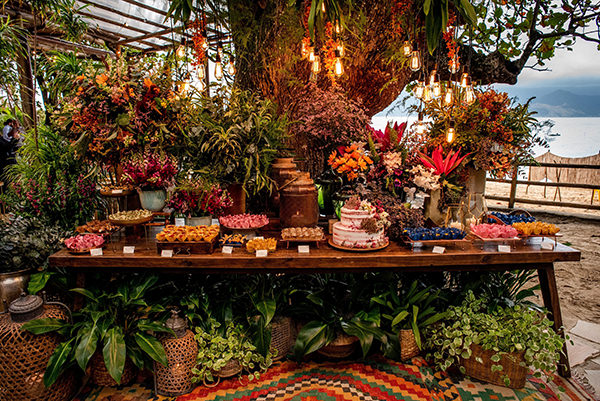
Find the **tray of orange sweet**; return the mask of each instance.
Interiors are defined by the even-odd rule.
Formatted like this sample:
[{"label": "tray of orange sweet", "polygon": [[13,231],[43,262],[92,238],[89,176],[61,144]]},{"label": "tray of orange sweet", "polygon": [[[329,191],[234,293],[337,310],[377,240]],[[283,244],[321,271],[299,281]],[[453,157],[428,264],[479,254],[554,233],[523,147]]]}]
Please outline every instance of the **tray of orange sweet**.
[{"label": "tray of orange sweet", "polygon": [[218,245],[219,229],[219,225],[205,226],[181,226],[167,225],[163,230],[156,235],[157,250],[159,254],[164,250],[173,250],[175,254],[210,254],[214,252]]}]

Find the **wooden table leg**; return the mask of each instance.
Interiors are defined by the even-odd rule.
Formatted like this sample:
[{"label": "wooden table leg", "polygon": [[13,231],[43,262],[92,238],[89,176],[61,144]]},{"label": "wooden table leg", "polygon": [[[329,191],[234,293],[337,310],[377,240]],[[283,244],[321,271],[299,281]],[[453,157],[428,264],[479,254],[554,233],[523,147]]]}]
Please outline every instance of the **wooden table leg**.
[{"label": "wooden table leg", "polygon": [[[544,305],[548,310],[548,318],[553,321],[554,330],[564,338],[564,331],[559,299],[555,277],[553,263],[544,264],[538,268],[538,274]],[[566,378],[570,378],[571,374],[567,351],[567,345],[565,341],[558,368],[558,371],[560,375]]]},{"label": "wooden table leg", "polygon": [[[73,310],[76,311],[80,310],[83,306],[84,302],[83,296],[77,293],[75,293],[73,304]],[[76,277],[76,288],[85,288],[85,282],[86,280],[85,273],[81,272],[77,272]]]}]

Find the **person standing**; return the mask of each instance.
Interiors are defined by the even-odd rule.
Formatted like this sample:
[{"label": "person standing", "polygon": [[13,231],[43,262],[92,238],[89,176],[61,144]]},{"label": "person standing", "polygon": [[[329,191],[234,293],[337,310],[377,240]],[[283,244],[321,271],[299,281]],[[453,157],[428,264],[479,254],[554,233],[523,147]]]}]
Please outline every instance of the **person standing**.
[{"label": "person standing", "polygon": [[6,141],[10,142],[11,138],[11,134],[14,129],[14,126],[15,120],[10,118],[6,120],[2,131],[2,138]]},{"label": "person standing", "polygon": [[16,153],[18,149],[22,144],[22,137],[20,133],[19,134],[20,128],[18,121],[10,119],[5,122],[0,140],[0,180],[3,179],[4,172],[6,167],[16,163]]}]

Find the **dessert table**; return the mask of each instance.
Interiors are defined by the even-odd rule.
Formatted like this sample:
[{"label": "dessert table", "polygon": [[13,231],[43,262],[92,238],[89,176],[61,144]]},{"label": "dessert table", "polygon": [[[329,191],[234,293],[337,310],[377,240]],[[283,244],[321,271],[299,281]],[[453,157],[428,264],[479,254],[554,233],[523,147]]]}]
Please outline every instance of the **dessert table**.
[{"label": "dessert table", "polygon": [[[562,320],[553,263],[567,261],[580,261],[580,252],[567,246],[551,241],[554,246],[552,250],[542,249],[540,242],[524,244],[511,248],[509,252],[498,252],[498,246],[481,247],[470,244],[462,248],[446,248],[442,254],[433,253],[431,248],[421,248],[409,249],[393,241],[386,249],[374,252],[346,252],[333,249],[324,243],[318,248],[311,246],[310,253],[299,253],[297,248],[279,249],[265,257],[258,257],[242,248],[234,248],[233,254],[225,254],[218,250],[212,254],[175,255],[171,257],[164,257],[157,252],[155,243],[151,240],[141,240],[135,244],[127,243],[135,246],[135,254],[123,254],[124,242],[110,243],[101,256],[73,255],[66,250],[61,250],[50,257],[50,265],[75,272],[78,276],[78,285],[85,286],[85,274],[92,272],[121,272],[188,273],[226,273],[245,274],[268,273],[291,273],[295,274],[390,271],[426,273],[448,271],[496,271],[537,270],[544,304],[549,312],[549,317],[554,323],[554,329],[562,334]],[[559,371],[565,377],[571,376],[565,347]]]}]

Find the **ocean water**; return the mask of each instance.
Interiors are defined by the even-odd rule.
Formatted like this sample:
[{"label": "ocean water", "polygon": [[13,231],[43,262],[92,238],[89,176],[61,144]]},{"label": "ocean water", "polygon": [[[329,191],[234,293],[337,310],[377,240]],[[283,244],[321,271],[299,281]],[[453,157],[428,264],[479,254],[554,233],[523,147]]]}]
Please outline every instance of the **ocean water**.
[{"label": "ocean water", "polygon": [[[600,117],[587,118],[540,117],[537,119],[541,121],[550,120],[555,124],[549,132],[552,136],[546,136],[550,148],[535,148],[534,153],[536,156],[544,153],[549,150],[554,154],[565,157],[582,157],[594,155],[600,153]],[[378,115],[372,118],[372,126],[377,129],[383,129],[388,121],[396,121],[400,123],[406,121],[411,124],[417,120],[416,116],[403,117],[399,116],[395,116],[383,117]]]}]

